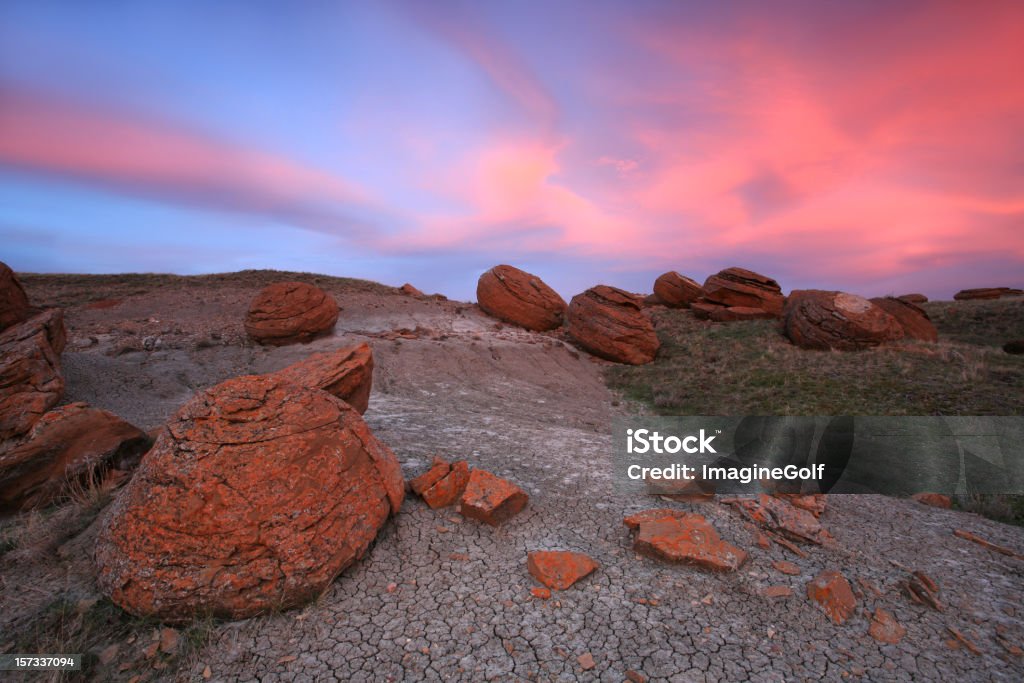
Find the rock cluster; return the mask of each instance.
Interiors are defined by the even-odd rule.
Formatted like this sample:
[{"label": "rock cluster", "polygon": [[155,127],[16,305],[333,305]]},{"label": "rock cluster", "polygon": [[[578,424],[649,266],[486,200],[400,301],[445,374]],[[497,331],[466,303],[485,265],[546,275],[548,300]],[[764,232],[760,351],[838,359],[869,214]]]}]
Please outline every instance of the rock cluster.
[{"label": "rock cluster", "polygon": [[803,348],[823,350],[860,350],[901,339],[904,335],[903,328],[895,318],[877,305],[862,297],[837,291],[807,290],[797,290],[790,294],[784,313],[785,332],[793,343]]},{"label": "rock cluster", "polygon": [[274,345],[284,345],[309,341],[332,331],[339,315],[339,308],[333,297],[318,287],[300,282],[278,282],[268,286],[259,292],[252,302],[245,320],[245,330],[251,338],[261,344]]},{"label": "rock cluster", "polygon": [[675,271],[669,271],[659,276],[656,280],[653,287],[654,295],[659,303],[674,308],[686,308],[704,294],[703,289],[699,283]]},{"label": "rock cluster", "polygon": [[903,299],[890,297],[871,298],[870,301],[896,319],[903,331],[904,338],[930,342],[937,342],[938,334],[926,311],[914,303]]},{"label": "rock cluster", "polygon": [[430,508],[434,509],[451,506],[457,502],[464,493],[470,477],[468,463],[464,461],[449,463],[440,458],[435,458],[433,465],[427,472],[410,481],[410,488],[426,502]]},{"label": "rock cluster", "polygon": [[598,285],[572,298],[568,310],[568,331],[571,338],[587,351],[599,357],[618,362],[637,365],[651,362],[656,356],[660,343],[651,321],[643,311],[643,303],[640,297],[620,289],[603,285]]},{"label": "rock cluster", "polygon": [[480,306],[486,313],[501,320],[535,331],[547,331],[562,325],[566,309],[565,301],[538,277],[509,265],[498,265],[483,273],[478,280],[477,299]]},{"label": "rock cluster", "polygon": [[372,351],[366,342],[357,345],[328,352],[316,353],[305,359],[272,374],[276,377],[299,385],[323,390],[345,401],[363,415],[367,409],[372,386],[372,377],[374,364]]},{"label": "rock cluster", "polygon": [[319,389],[307,388],[268,375],[235,378],[197,394],[172,418],[102,522],[95,553],[100,586],[113,601],[131,613],[177,623],[199,615],[241,618],[301,604],[318,595],[341,571],[363,555],[388,517],[400,510],[405,486],[396,456],[373,436],[357,412],[344,402]]}]

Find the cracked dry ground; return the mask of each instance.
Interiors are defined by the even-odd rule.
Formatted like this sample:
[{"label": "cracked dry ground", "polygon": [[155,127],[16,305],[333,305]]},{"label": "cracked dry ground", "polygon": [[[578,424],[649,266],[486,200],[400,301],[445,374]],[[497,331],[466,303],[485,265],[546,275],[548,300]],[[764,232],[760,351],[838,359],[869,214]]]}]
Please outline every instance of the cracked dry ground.
[{"label": "cracked dry ground", "polygon": [[[367,423],[399,456],[407,479],[425,470],[434,454],[467,461],[516,482],[531,495],[527,510],[497,529],[462,519],[452,509],[433,511],[412,495],[363,560],[344,572],[318,601],[300,610],[216,626],[210,640],[185,669],[157,674],[168,680],[200,680],[207,665],[214,680],[304,681],[461,680],[623,680],[630,670],[650,680],[694,681],[889,680],[1023,680],[1024,658],[1008,654],[995,636],[1020,645],[1024,637],[1024,563],[953,536],[956,527],[1021,551],[1024,530],[970,515],[877,496],[831,496],[821,521],[837,541],[835,548],[808,547],[805,559],[776,546],[759,548],[754,533],[728,505],[676,503],[618,495],[610,479],[610,419],[625,411],[601,382],[601,364],[549,337],[501,327],[467,304],[413,299],[385,292],[333,289],[343,309],[334,336],[306,346],[262,350],[239,341],[241,321],[253,288],[224,286],[208,292],[166,290],[130,296],[115,308],[69,310],[72,343],[65,358],[70,400],[89,400],[150,428],[160,424],[194,389],[240,373],[274,370],[310,353],[369,339],[377,364]],[[723,575],[638,557],[622,517],[642,509],[666,506],[694,509],[707,516],[724,538],[749,551],[752,557],[738,572]],[[546,601],[532,597],[526,554],[542,548],[586,552],[602,565],[595,573]],[[839,627],[806,598],[805,583],[824,569],[841,570],[855,587],[864,578],[882,590],[880,595],[863,594],[854,617]],[[937,581],[946,610],[942,613],[907,601],[897,585],[907,574],[892,562],[925,572]],[[107,355],[124,337],[114,321],[127,320],[168,330],[159,350]],[[881,644],[868,636],[869,615],[878,606],[892,613],[908,632],[898,645]],[[419,339],[387,340],[380,333],[419,326]],[[977,645],[980,655],[952,644],[951,626]],[[773,568],[773,560],[792,560],[802,572],[791,577]],[[791,597],[763,598],[764,587],[792,586]],[[216,329],[220,342],[196,349],[195,338]]]}]

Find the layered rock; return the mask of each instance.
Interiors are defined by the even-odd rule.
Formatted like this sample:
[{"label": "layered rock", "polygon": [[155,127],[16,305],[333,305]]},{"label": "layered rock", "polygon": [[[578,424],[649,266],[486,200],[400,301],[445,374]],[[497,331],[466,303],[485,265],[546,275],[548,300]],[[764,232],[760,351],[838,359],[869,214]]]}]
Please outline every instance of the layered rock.
[{"label": "layered rock", "polygon": [[843,575],[835,571],[823,571],[807,584],[807,595],[812,600],[837,624],[842,624],[854,613],[856,606],[856,601],[849,583]]},{"label": "layered rock", "polygon": [[332,351],[314,354],[273,374],[277,378],[304,386],[323,390],[347,402],[362,415],[367,409],[371,392],[374,362],[371,348],[366,342],[357,345]]},{"label": "layered rock", "polygon": [[8,265],[0,261],[0,331],[25,320],[30,316],[31,311],[27,295],[17,277]]},{"label": "layered rock", "polygon": [[435,509],[449,506],[455,504],[464,493],[470,478],[468,463],[464,461],[459,461],[450,464],[442,459],[436,457],[433,464],[428,471],[410,481],[410,488],[425,501],[430,508]]},{"label": "layered rock", "polygon": [[390,514],[398,512],[404,495],[404,483],[396,456],[373,436],[357,412],[346,403],[321,390],[304,387],[267,375],[235,378],[195,395],[170,421],[102,522],[95,551],[99,585],[112,600],[129,612],[178,623],[202,614],[235,619],[299,605],[319,595],[341,571],[362,556]]},{"label": "layered rock", "polygon": [[573,340],[583,348],[594,355],[617,362],[632,364],[642,364],[650,362],[655,358],[660,344],[652,323],[642,311],[643,305],[641,298],[617,288],[599,285],[573,297],[568,310],[568,331]]},{"label": "layered rock", "polygon": [[517,514],[525,507],[528,501],[528,495],[513,483],[484,470],[474,469],[470,474],[469,480],[460,501],[458,510],[464,516],[496,526]]},{"label": "layered rock", "polygon": [[778,316],[763,309],[738,306],[731,307],[716,307],[710,311],[709,316],[711,320],[718,322],[727,322],[751,320],[773,319],[778,317]]},{"label": "layered rock", "polygon": [[477,299],[480,306],[486,313],[501,320],[535,331],[551,330],[562,325],[566,309],[565,301],[538,277],[509,265],[498,265],[483,273],[478,280]]},{"label": "layered rock", "polygon": [[527,567],[530,574],[538,581],[549,588],[557,590],[565,590],[597,569],[598,565],[594,560],[585,554],[567,551],[535,551],[528,554]]},{"label": "layered rock", "polygon": [[908,303],[917,304],[927,303],[929,300],[926,295],[919,293],[909,293],[895,297]]},{"label": "layered rock", "polygon": [[861,350],[903,338],[903,329],[896,319],[877,305],[862,297],[837,291],[807,290],[798,290],[791,293],[785,311],[785,331],[791,342],[803,348],[814,349]]},{"label": "layered rock", "polygon": [[937,330],[931,321],[926,311],[914,303],[899,298],[887,297],[871,298],[870,301],[896,319],[903,331],[905,338],[929,342],[936,342],[938,338]]},{"label": "layered rock", "polygon": [[62,310],[50,309],[12,326],[0,333],[0,440],[10,439],[25,433],[51,408],[57,404],[63,395],[65,385],[59,360],[66,341]]},{"label": "layered rock", "polygon": [[700,284],[689,278],[675,271],[669,271],[659,276],[656,280],[653,287],[654,294],[660,303],[673,308],[685,308],[702,296],[703,290]]},{"label": "layered rock", "polygon": [[48,412],[22,437],[0,443],[0,514],[45,506],[66,497],[76,486],[87,486],[90,475],[108,469],[131,470],[152,442],[146,433],[111,413],[80,403],[73,403]]},{"label": "layered rock", "polygon": [[984,300],[997,299],[1005,297],[1009,297],[1024,296],[1024,290],[1006,287],[994,287],[992,288],[983,288],[965,289],[958,292],[954,295],[954,300]]},{"label": "layered rock", "polygon": [[711,276],[704,283],[704,299],[713,304],[731,307],[739,307],[761,309],[778,318],[782,313],[785,299],[777,282],[773,279],[752,271],[736,267],[731,267]]},{"label": "layered rock", "polygon": [[635,530],[634,549],[639,553],[661,560],[691,564],[715,571],[734,571],[744,564],[748,557],[746,552],[721,539],[717,531],[702,515],[669,509],[647,511],[625,518],[624,523]]},{"label": "layered rock", "polygon": [[248,335],[258,343],[272,345],[284,345],[309,341],[332,330],[338,318],[339,308],[333,297],[318,287],[300,282],[277,282],[266,287],[253,299],[245,320],[245,328]]}]

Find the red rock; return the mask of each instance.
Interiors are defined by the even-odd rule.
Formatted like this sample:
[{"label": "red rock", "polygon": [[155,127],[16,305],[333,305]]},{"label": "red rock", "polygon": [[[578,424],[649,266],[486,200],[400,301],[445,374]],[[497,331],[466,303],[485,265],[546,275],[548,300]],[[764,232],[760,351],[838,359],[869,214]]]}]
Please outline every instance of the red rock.
[{"label": "red rock", "polygon": [[824,571],[807,584],[807,593],[808,597],[818,603],[825,613],[837,624],[842,624],[853,614],[856,607],[856,602],[849,583],[842,574],[834,571]]},{"label": "red rock", "polygon": [[637,365],[651,362],[656,356],[660,343],[652,323],[642,311],[643,304],[640,298],[623,290],[603,285],[599,285],[573,297],[568,310],[568,334],[583,348],[596,356],[617,362]]},{"label": "red rock", "polygon": [[1024,290],[1005,287],[995,287],[993,288],[978,288],[961,290],[953,296],[955,300],[997,299],[1004,297],[1014,297],[1024,295]]},{"label": "red rock", "polygon": [[812,513],[817,518],[824,513],[826,505],[826,498],[825,494],[788,494],[783,493],[774,495],[778,498],[785,500],[794,506]]},{"label": "red rock", "polygon": [[514,484],[487,471],[475,469],[470,473],[469,481],[461,498],[459,512],[464,516],[496,526],[517,514],[525,507],[528,501],[528,495]]},{"label": "red rock", "polygon": [[703,294],[702,286],[693,280],[674,271],[669,271],[659,276],[653,285],[654,294],[664,305],[675,308],[686,308]]},{"label": "red rock", "polygon": [[820,545],[829,542],[831,538],[827,531],[821,527],[820,523],[813,513],[801,508],[796,507],[786,500],[765,494],[761,494],[757,502],[767,514],[769,525],[783,534],[795,540],[805,541]]},{"label": "red rock", "polygon": [[418,495],[422,495],[423,492],[431,487],[447,475],[451,469],[451,465],[442,459],[435,457],[430,469],[410,481],[410,488]]},{"label": "red rock", "polygon": [[452,464],[444,476],[428,487],[419,494],[432,510],[453,505],[462,496],[469,482],[470,474],[467,461],[459,461]]},{"label": "red rock", "polygon": [[599,565],[591,558],[585,554],[566,551],[535,551],[528,554],[527,567],[530,574],[538,581],[551,589],[560,590],[566,590],[579,580],[596,570]]},{"label": "red rock", "polygon": [[909,293],[911,294],[906,294],[895,297],[901,300],[907,302],[914,304],[920,304],[925,303],[929,301],[928,297],[922,294],[918,293]]},{"label": "red rock", "polygon": [[72,403],[48,412],[23,436],[0,443],[0,514],[46,506],[63,498],[78,485],[87,486],[90,475],[111,468],[126,471],[133,468],[152,442],[146,433],[108,412],[91,407],[83,403]]},{"label": "red rock", "polygon": [[273,374],[277,378],[307,387],[321,389],[347,402],[362,415],[367,409],[371,392],[374,363],[371,349],[366,342],[357,345],[332,351],[314,354]]},{"label": "red rock", "polygon": [[566,309],[565,301],[538,277],[509,265],[497,265],[480,276],[477,287],[477,299],[481,308],[489,315],[530,330],[541,331],[551,330],[562,325]]},{"label": "red rock", "polygon": [[662,519],[666,517],[673,517],[681,519],[688,517],[691,513],[684,510],[673,508],[658,508],[642,511],[628,516],[623,519],[624,525],[631,529],[636,530],[642,523]]},{"label": "red rock", "polygon": [[708,301],[705,299],[701,299],[692,303],[690,308],[696,318],[704,320],[709,320],[720,311],[722,311],[728,307]]},{"label": "red rock", "polygon": [[781,561],[774,561],[773,564],[774,568],[786,575],[799,575],[802,573],[800,567],[791,562],[779,560]]},{"label": "red rock", "polygon": [[902,639],[907,630],[897,622],[892,614],[880,608],[875,609],[869,629],[869,634],[877,641],[889,644],[897,644]]},{"label": "red rock", "polygon": [[717,322],[726,322],[752,320],[773,319],[779,316],[763,309],[737,306],[729,307],[717,307],[710,312],[710,319]]},{"label": "red rock", "polygon": [[774,598],[789,597],[794,594],[791,587],[783,585],[777,585],[773,586],[768,586],[762,590],[762,595],[767,598]]},{"label": "red rock", "polygon": [[587,652],[579,656],[577,660],[580,665],[581,669],[586,670],[592,669],[597,665],[591,653]]},{"label": "red rock", "polygon": [[421,297],[425,296],[423,292],[414,286],[409,283],[404,283],[399,289],[400,293],[408,296],[417,297]]},{"label": "red rock", "polygon": [[872,298],[870,301],[891,315],[899,324],[903,328],[904,338],[936,343],[938,339],[937,331],[925,310],[915,304],[901,299],[889,297]]},{"label": "red rock", "polygon": [[657,306],[665,306],[664,302],[655,294],[653,293],[642,298],[642,305],[646,308]]},{"label": "red rock", "polygon": [[544,587],[532,587],[531,590],[531,594],[536,598],[544,600],[550,599],[552,594],[551,589]]},{"label": "red rock", "polygon": [[393,453],[373,436],[357,412],[344,402],[326,393],[264,375],[234,378],[196,395],[172,418],[102,522],[95,549],[99,586],[114,602],[132,614],[150,616],[173,624],[201,615],[238,619],[302,604],[319,595],[340,572],[363,555],[389,516],[399,511],[404,493],[400,467]]},{"label": "red rock", "polygon": [[778,318],[782,313],[785,300],[777,281],[744,268],[733,267],[724,270],[706,280],[704,286],[704,297],[710,302],[725,306],[761,309]]},{"label": "red rock", "polygon": [[639,553],[658,559],[692,564],[716,571],[735,571],[747,560],[747,553],[721,539],[715,529],[701,514],[679,514],[673,510],[673,514],[654,519],[648,518],[638,522],[634,548]]},{"label": "red rock", "polygon": [[786,334],[794,344],[803,348],[814,349],[860,350],[903,338],[903,330],[898,321],[875,304],[859,296],[833,291],[809,290],[799,290],[791,293],[784,313]]},{"label": "red rock", "polygon": [[908,578],[900,583],[904,593],[914,602],[928,606],[938,611],[943,611],[944,607],[939,598],[939,588],[935,581],[923,572],[919,571],[913,571]]},{"label": "red rock", "polygon": [[949,510],[952,506],[952,502],[949,496],[936,493],[919,493],[913,495],[912,499],[922,504]]},{"label": "red rock", "polygon": [[0,332],[0,441],[13,438],[25,433],[51,408],[57,404],[63,395],[65,386],[59,358],[66,341],[62,310],[49,309]]},{"label": "red rock", "polygon": [[31,308],[26,294],[19,280],[7,264],[0,262],[0,331],[29,318],[31,314]]},{"label": "red rock", "polygon": [[308,342],[317,337],[331,332],[338,318],[339,308],[333,297],[318,287],[300,282],[277,282],[262,289],[252,302],[245,320],[245,328],[248,335],[260,344],[279,345]]},{"label": "red rock", "polygon": [[634,670],[628,670],[625,672],[625,676],[629,683],[646,683],[647,679],[644,675]]}]

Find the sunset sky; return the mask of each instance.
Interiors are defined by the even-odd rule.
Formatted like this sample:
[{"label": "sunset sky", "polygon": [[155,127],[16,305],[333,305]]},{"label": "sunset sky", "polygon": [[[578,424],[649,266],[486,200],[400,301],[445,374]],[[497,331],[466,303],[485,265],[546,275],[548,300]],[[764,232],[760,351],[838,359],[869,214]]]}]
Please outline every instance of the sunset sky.
[{"label": "sunset sky", "polygon": [[61,2],[4,0],[0,5],[0,259],[19,271],[204,273],[268,267],[359,277],[472,299],[478,274],[496,263],[511,263],[541,276],[567,298],[598,282],[649,293],[654,277],[670,268],[700,280],[728,265],[745,266],[776,278],[785,290],[812,286],[871,295],[917,291],[945,299],[965,287],[1024,283],[1024,2],[461,2]]}]

